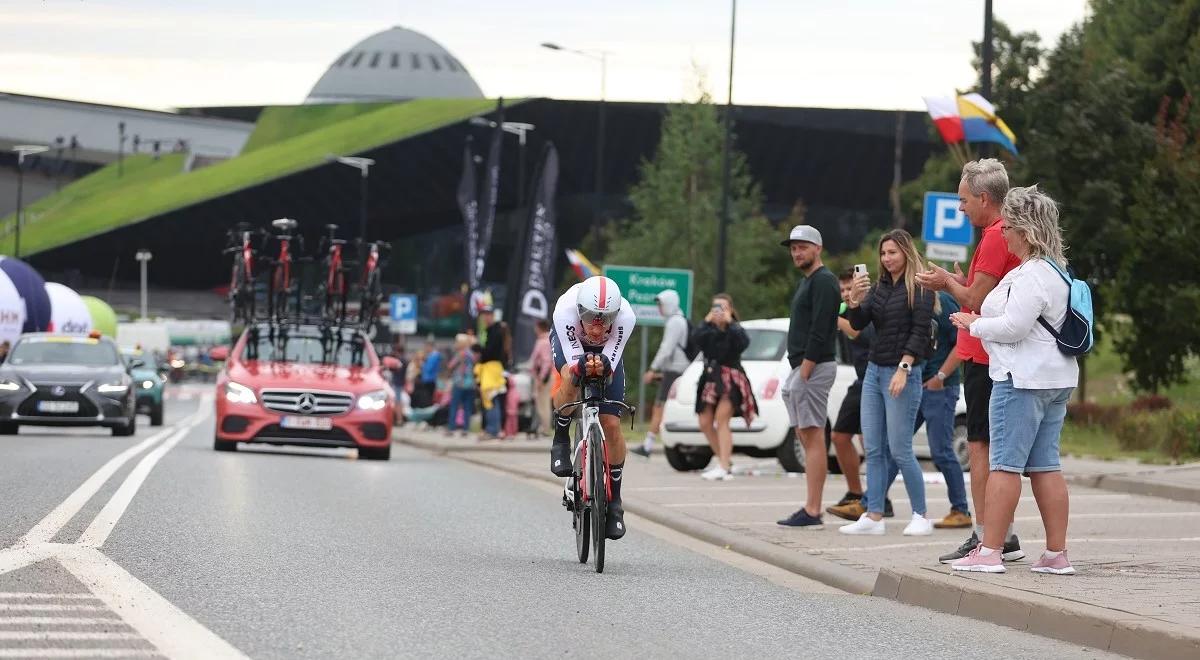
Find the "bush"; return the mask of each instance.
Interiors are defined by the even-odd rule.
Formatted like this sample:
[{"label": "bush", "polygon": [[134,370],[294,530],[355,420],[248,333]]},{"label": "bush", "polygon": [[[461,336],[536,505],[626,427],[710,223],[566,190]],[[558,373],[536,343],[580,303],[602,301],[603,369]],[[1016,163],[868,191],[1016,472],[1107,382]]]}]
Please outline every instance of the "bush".
[{"label": "bush", "polygon": [[1119,445],[1123,450],[1132,451],[1150,450],[1156,448],[1166,436],[1166,415],[1162,413],[1141,412],[1127,415],[1116,424],[1115,431]]},{"label": "bush", "polygon": [[1157,394],[1148,394],[1139,397],[1132,402],[1130,409],[1134,412],[1150,412],[1169,409],[1173,406],[1172,400],[1165,396]]},{"label": "bush", "polygon": [[1166,420],[1166,433],[1160,445],[1164,453],[1170,456],[1174,461],[1178,462],[1187,457],[1200,457],[1200,411],[1191,411],[1173,410],[1162,415]]},{"label": "bush", "polygon": [[1084,401],[1086,402],[1069,403],[1067,407],[1067,418],[1076,423],[1087,426],[1097,426],[1111,428],[1117,425],[1127,412],[1124,407],[1117,405],[1105,405]]}]

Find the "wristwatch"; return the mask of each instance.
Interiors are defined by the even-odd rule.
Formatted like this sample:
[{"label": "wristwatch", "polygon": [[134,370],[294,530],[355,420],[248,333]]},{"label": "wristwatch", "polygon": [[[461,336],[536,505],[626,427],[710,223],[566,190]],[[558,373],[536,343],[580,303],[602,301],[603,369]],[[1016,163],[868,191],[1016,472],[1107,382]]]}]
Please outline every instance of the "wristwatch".
[{"label": "wristwatch", "polygon": [[907,372],[911,372],[911,368],[912,368],[911,364],[901,361],[898,366],[901,370]]},{"label": "wristwatch", "polygon": [[936,374],[936,378],[940,381],[944,381],[947,377],[947,374],[939,370]]}]

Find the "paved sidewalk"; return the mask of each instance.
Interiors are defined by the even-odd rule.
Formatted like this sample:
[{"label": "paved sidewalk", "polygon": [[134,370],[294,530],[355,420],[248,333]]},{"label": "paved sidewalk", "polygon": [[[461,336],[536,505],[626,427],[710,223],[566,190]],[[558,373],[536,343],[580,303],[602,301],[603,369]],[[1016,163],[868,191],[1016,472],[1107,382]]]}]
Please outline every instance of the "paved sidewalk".
[{"label": "paved sidewalk", "polygon": [[1200,503],[1200,465],[1195,464],[1167,467],[1155,467],[1133,464],[1121,465],[1122,469],[1081,476],[1074,482],[1104,489],[1196,503]]},{"label": "paved sidewalk", "polygon": [[[676,473],[659,455],[648,460],[631,456],[627,463],[624,491],[627,510],[697,537],[855,593],[869,593],[1140,657],[1200,657],[1200,504],[1087,487],[1079,482],[1128,474],[1146,466],[1098,461],[1063,461],[1072,484],[1072,517],[1068,544],[1078,576],[1049,576],[1030,573],[1028,567],[1044,547],[1044,532],[1028,486],[1018,508],[1016,526],[1028,559],[1011,564],[1004,575],[961,574],[937,563],[936,556],[958,546],[970,530],[935,530],[931,537],[904,537],[900,533],[912,512],[901,482],[891,492],[897,514],[884,537],[852,537],[837,533],[836,527],[845,522],[826,514],[824,531],[803,531],[775,524],[797,508],[804,492],[804,475],[787,475],[771,460],[735,457],[735,471],[743,473],[732,481],[712,483],[701,480],[696,473]],[[531,478],[558,481],[548,471],[548,441],[508,441],[489,447],[474,440],[448,439],[442,433],[399,429],[398,440]],[[925,473],[930,517],[941,516],[949,509],[940,473]],[[836,502],[846,489],[843,477],[831,475],[824,490],[827,503]],[[1184,469],[1170,478],[1187,479],[1196,476]]]}]

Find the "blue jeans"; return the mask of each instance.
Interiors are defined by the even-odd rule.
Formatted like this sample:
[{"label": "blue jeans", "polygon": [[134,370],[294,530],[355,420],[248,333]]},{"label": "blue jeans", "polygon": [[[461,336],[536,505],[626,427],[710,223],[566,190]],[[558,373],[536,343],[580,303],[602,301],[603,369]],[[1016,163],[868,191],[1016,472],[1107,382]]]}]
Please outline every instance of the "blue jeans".
[{"label": "blue jeans", "polygon": [[484,422],[485,432],[491,436],[499,436],[501,432],[501,423],[505,394],[497,394],[492,401],[492,407],[484,412]]},{"label": "blue jeans", "polygon": [[1060,471],[1060,437],[1066,414],[1066,407],[1074,388],[1044,389],[1032,389],[1014,388],[1011,379],[993,383],[989,412],[991,429],[990,470],[1022,473]]},{"label": "blue jeans", "polygon": [[[452,431],[457,429],[468,430],[470,425],[476,394],[475,388],[464,388],[454,387],[451,392],[451,397],[449,407],[449,417],[448,428]],[[456,421],[461,410],[463,421],[462,426],[457,426]]]},{"label": "blue jeans", "polygon": [[908,375],[905,387],[898,397],[892,397],[888,390],[890,381],[897,368],[882,366],[870,362],[863,381],[861,408],[861,422],[867,461],[867,512],[882,514],[888,478],[887,455],[888,452],[905,478],[905,487],[912,505],[913,512],[922,515],[926,513],[925,489],[922,472],[913,452],[912,439],[917,413],[921,404],[922,392],[920,371],[916,368]]},{"label": "blue jeans", "polygon": [[955,408],[960,390],[957,385],[936,391],[923,389],[921,412],[924,418],[931,457],[935,465],[945,478],[951,507],[956,510],[969,515],[969,510],[963,472],[953,447],[954,436]]}]

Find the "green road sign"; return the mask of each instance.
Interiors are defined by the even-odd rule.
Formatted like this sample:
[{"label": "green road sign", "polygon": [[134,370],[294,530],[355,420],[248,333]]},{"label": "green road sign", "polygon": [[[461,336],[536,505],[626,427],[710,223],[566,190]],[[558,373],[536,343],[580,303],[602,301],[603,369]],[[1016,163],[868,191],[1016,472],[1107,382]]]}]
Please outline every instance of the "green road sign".
[{"label": "green road sign", "polygon": [[682,314],[691,318],[693,290],[693,274],[691,270],[630,266],[604,265],[604,275],[617,283],[624,298],[629,301],[635,313],[638,325],[645,326],[663,326],[664,320],[658,310],[655,298],[657,294],[666,289],[673,289],[679,294]]}]

